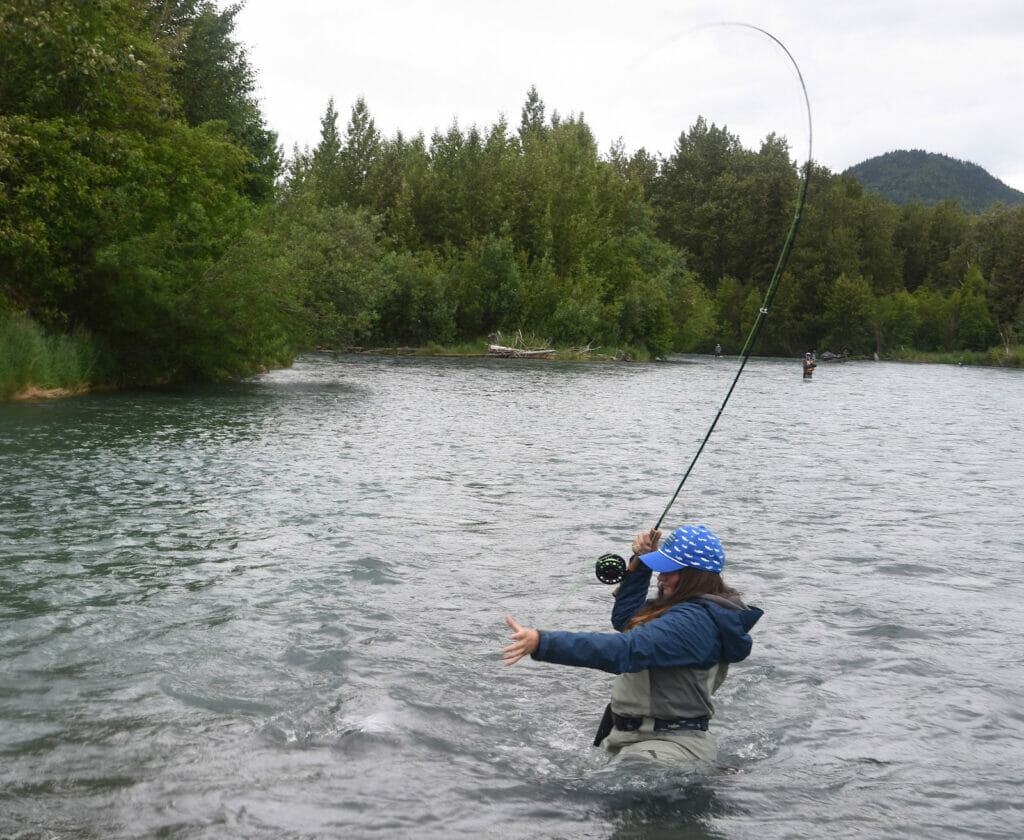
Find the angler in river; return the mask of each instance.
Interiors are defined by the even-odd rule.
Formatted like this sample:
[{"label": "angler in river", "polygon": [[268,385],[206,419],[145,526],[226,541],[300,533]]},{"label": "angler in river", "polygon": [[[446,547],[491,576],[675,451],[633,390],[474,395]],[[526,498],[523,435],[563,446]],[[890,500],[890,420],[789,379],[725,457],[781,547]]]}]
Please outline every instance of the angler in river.
[{"label": "angler in river", "polygon": [[805,355],[803,362],[803,377],[807,379],[811,378],[816,367],[816,363],[812,356],[812,354],[809,350]]},{"label": "angler in river", "polygon": [[[511,665],[528,655],[539,661],[597,669],[617,674],[596,742],[617,757],[634,756],[668,762],[715,762],[718,742],[707,726],[714,713],[713,694],[724,681],[730,664],[744,660],[751,651],[752,641],[749,632],[764,612],[743,603],[738,592],[727,586],[721,576],[725,555],[719,539],[703,525],[678,528],[659,547],[660,530],[637,535],[629,568],[616,593],[611,620],[618,633],[585,633],[539,630],[520,626],[508,615],[512,642],[502,650],[506,665]],[[652,571],[659,573],[657,598],[647,599]]]}]

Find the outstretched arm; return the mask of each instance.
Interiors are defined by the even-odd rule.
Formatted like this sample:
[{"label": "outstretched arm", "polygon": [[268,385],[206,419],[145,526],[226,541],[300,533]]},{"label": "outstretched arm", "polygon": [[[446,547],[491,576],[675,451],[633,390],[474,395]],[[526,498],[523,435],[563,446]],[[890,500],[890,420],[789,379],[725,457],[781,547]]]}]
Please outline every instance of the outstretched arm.
[{"label": "outstretched arm", "polygon": [[[510,616],[506,616],[506,622],[514,631],[509,638],[513,640],[511,644],[503,648],[502,654],[505,665],[513,665],[521,659],[536,652],[540,644],[540,633],[536,629],[523,627],[514,621]],[[645,581],[649,580],[650,572],[638,559],[639,555],[656,550],[661,536],[661,530],[651,529],[650,532],[639,534],[633,542],[632,548],[634,554],[630,568],[631,571],[638,568],[646,571]],[[639,600],[636,607],[629,609],[626,618],[630,617],[643,602],[646,596],[647,587],[645,582],[639,595]]]},{"label": "outstretched arm", "polygon": [[540,633],[536,629],[522,627],[513,620],[510,616],[506,616],[506,623],[515,631],[510,637],[514,642],[504,648],[502,654],[506,666],[514,664],[524,657],[533,653],[538,649],[540,638]]}]

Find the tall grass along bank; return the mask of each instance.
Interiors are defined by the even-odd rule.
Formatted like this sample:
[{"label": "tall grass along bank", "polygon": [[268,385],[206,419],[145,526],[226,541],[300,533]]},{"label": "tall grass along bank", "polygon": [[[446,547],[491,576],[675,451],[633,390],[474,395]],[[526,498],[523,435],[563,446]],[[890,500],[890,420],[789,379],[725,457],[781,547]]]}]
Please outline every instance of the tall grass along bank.
[{"label": "tall grass along bank", "polygon": [[110,377],[109,362],[101,344],[91,335],[83,331],[76,331],[69,334],[49,334],[27,316],[18,313],[0,316],[0,401],[45,396],[63,396],[82,392],[108,382]]}]

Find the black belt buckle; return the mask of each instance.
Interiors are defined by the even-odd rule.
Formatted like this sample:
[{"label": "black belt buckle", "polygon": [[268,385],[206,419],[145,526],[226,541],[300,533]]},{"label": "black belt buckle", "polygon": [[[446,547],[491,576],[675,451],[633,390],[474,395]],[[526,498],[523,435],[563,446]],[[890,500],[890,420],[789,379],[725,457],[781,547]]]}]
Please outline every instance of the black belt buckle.
[{"label": "black belt buckle", "polygon": [[612,717],[615,729],[619,731],[624,731],[628,732],[637,731],[642,726],[643,718],[634,718],[621,716],[613,713]]}]

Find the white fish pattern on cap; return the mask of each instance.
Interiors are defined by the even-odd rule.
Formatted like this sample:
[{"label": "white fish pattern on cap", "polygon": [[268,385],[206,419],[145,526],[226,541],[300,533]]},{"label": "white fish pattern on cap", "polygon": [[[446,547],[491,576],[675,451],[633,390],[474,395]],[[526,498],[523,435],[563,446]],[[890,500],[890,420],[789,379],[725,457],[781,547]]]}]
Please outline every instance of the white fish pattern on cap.
[{"label": "white fish pattern on cap", "polygon": [[676,530],[666,539],[659,552],[677,565],[698,568],[714,572],[720,572],[724,564],[724,551],[718,538],[704,526],[687,526]]}]

